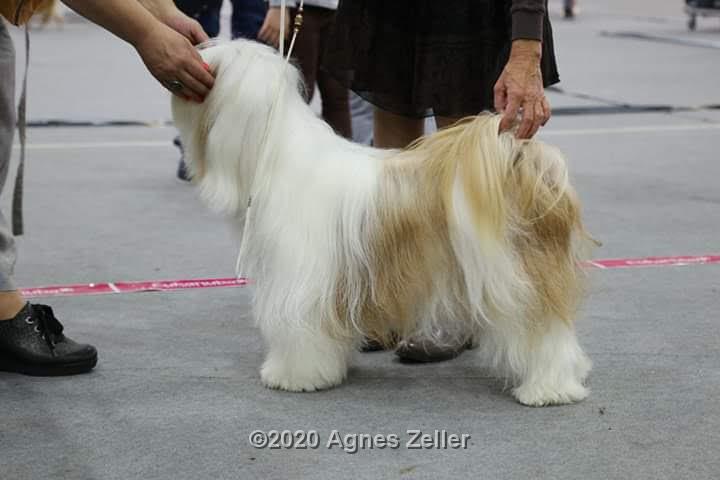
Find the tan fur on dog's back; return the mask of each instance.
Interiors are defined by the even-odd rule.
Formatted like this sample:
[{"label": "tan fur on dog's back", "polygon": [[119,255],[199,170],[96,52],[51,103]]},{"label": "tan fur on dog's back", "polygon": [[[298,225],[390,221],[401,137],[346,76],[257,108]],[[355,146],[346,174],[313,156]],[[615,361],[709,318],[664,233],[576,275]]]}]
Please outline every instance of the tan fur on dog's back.
[{"label": "tan fur on dog's back", "polygon": [[[369,233],[371,272],[364,276],[363,300],[355,302],[363,311],[348,313],[360,321],[327,322],[330,326],[344,325],[347,329],[344,333],[351,336],[353,324],[369,337],[389,342],[393,334],[407,335],[415,331],[420,320],[416,317],[426,306],[423,302],[432,298],[434,290],[440,288],[456,300],[454,310],[445,314],[472,318],[467,295],[486,296],[487,314],[492,315],[501,301],[495,301],[488,292],[467,292],[457,254],[453,249],[450,234],[454,220],[453,190],[459,185],[470,210],[478,242],[485,244],[490,255],[495,247],[508,244],[516,250],[527,278],[532,285],[531,294],[525,300],[527,317],[536,321],[552,317],[571,322],[583,291],[583,276],[580,264],[582,247],[588,243],[581,223],[579,202],[567,179],[567,173],[562,156],[538,142],[520,142],[509,134],[497,135],[499,118],[492,114],[464,119],[452,127],[422,138],[409,147],[386,160],[376,203],[377,231]],[[344,277],[338,286],[338,317],[344,319],[343,311],[348,307]]]},{"label": "tan fur on dog's back", "polygon": [[[365,304],[365,310],[361,315],[363,331],[372,338],[387,342],[392,340],[393,335],[408,336],[416,329],[419,315],[427,306],[423,303],[431,299],[439,279],[457,283],[459,267],[452,252],[447,220],[447,204],[443,197],[447,192],[437,184],[451,179],[442,180],[437,176],[448,175],[442,168],[439,172],[428,167],[433,163],[416,157],[408,158],[401,156],[388,161],[385,167],[377,203],[380,207],[375,212],[378,228],[370,242],[370,256],[373,267],[370,301]],[[452,289],[461,290],[461,284],[443,286]]]}]

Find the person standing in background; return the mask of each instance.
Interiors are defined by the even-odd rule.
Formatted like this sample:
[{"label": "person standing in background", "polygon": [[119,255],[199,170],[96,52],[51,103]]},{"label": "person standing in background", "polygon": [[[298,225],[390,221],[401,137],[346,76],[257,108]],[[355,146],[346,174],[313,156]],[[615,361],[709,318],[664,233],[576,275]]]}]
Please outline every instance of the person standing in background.
[{"label": "person standing in background", "polygon": [[[326,47],[335,19],[338,0],[305,0],[304,5],[303,22],[295,44],[292,56],[299,66],[305,85],[305,98],[308,103],[312,102],[316,83],[320,92],[322,118],[341,136],[352,140],[352,130],[348,89],[328,73],[320,69],[321,56]],[[280,24],[281,14],[281,0],[270,0],[268,12],[258,37],[262,41],[277,48],[279,47]],[[285,3],[290,7],[287,13],[285,29],[287,40],[297,12],[297,0],[289,0]]]}]

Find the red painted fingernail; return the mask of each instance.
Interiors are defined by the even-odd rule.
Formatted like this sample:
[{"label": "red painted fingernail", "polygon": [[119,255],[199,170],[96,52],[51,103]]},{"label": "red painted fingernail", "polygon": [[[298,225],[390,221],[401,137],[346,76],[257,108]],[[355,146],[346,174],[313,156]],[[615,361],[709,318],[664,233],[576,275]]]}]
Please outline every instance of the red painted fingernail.
[{"label": "red painted fingernail", "polygon": [[210,69],[210,65],[206,63],[203,62],[204,67],[208,72],[212,71]]}]

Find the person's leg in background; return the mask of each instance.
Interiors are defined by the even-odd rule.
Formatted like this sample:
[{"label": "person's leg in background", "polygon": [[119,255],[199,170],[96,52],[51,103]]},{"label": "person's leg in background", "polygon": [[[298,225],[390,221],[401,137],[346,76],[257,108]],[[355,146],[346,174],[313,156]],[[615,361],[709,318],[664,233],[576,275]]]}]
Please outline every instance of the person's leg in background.
[{"label": "person's leg in background", "polygon": [[316,8],[318,10],[317,41],[313,55],[314,67],[317,74],[317,82],[322,101],[322,117],[339,135],[352,140],[353,136],[350,109],[349,90],[327,72],[320,68],[321,56],[326,46],[335,18],[335,10]]},{"label": "person's leg in background", "polygon": [[445,128],[451,126],[462,118],[462,117],[435,116],[435,121],[438,131]]},{"label": "person's leg in background", "polygon": [[241,37],[256,40],[267,11],[267,4],[265,0],[232,0],[232,6],[231,29],[232,38],[237,38]]},{"label": "person's leg in background", "polygon": [[374,108],[373,129],[373,146],[380,148],[404,148],[424,134],[424,119],[408,117],[402,116],[376,107]]},{"label": "person's leg in background", "polygon": [[[348,89],[344,87],[336,80],[320,69],[320,59],[325,37],[334,17],[335,12],[329,9],[306,6],[303,15],[303,25],[300,33],[297,37],[292,57],[297,63],[300,68],[305,85],[305,97],[308,104],[313,100],[316,82],[320,91],[323,118],[339,135],[352,140],[352,129],[350,117]],[[293,18],[297,11],[291,11],[291,18]]]},{"label": "person's leg in background", "polygon": [[350,112],[349,95],[349,90],[327,73],[319,71],[317,81],[322,100],[322,117],[338,134],[348,139],[353,140],[353,135]]},{"label": "person's leg in background", "polygon": [[[401,116],[375,107],[374,112],[374,146],[381,148],[403,148],[407,146],[425,133],[425,120],[421,119]],[[436,125],[438,130],[451,126],[463,117],[455,117],[435,116]]]},{"label": "person's leg in background", "polygon": [[[62,334],[63,329],[50,308],[44,305],[31,305],[24,300],[11,279],[16,257],[14,237],[4,216],[0,211],[0,371],[6,371],[36,375],[63,375],[88,372],[97,364],[97,353],[94,347],[75,343]],[[0,193],[4,187],[10,164],[14,131],[16,126],[15,103],[15,56],[13,44],[4,22],[0,18]]]},{"label": "person's leg in background", "polygon": [[[0,19],[0,193],[3,188],[7,178],[11,156],[14,133],[16,125],[15,106],[15,60],[14,47],[4,24]],[[25,303],[20,295],[16,290],[11,279],[16,257],[15,242],[9,226],[2,212],[0,210],[0,319],[12,318],[21,310]]]}]

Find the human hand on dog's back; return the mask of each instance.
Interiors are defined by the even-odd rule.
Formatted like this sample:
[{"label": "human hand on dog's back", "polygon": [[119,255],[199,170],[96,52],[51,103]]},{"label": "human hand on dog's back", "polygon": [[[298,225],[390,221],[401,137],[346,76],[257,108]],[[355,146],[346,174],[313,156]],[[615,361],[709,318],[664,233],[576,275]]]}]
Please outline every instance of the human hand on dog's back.
[{"label": "human hand on dog's back", "polygon": [[[209,39],[196,21],[191,19],[180,12],[171,0],[63,0],[69,7],[90,20],[108,30],[134,46],[151,74],[165,87],[173,93],[186,100],[203,101],[214,82],[214,77],[193,45]],[[181,88],[170,89],[171,84],[181,83]]]},{"label": "human hand on dog's back", "polygon": [[494,102],[496,111],[503,114],[500,126],[501,131],[509,129],[513,126],[520,109],[522,109],[520,124],[516,133],[517,138],[524,139],[530,138],[535,135],[540,127],[548,121],[551,115],[551,108],[545,96],[544,91],[540,62],[542,51],[540,41],[520,39],[513,41],[510,56],[506,65],[494,88]]}]

